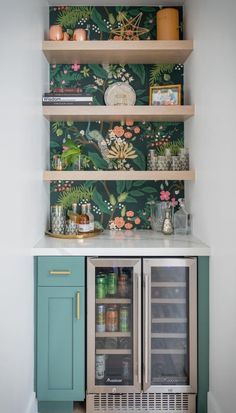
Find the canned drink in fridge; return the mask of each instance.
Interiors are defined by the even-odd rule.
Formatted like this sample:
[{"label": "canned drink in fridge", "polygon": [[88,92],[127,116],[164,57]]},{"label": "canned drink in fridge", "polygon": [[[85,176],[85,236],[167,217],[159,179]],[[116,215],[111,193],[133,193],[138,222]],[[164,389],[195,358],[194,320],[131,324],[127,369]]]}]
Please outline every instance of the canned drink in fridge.
[{"label": "canned drink in fridge", "polygon": [[104,275],[100,275],[96,277],[96,298],[101,299],[105,298],[106,296],[107,291],[106,282],[106,277],[105,279]]},{"label": "canned drink in fridge", "polygon": [[111,273],[109,273],[107,279],[107,291],[108,295],[113,295],[113,296],[117,294],[117,274],[113,272]]},{"label": "canned drink in fridge", "polygon": [[128,278],[127,274],[120,274],[118,278],[118,295],[121,297],[127,297],[129,292],[128,287]]},{"label": "canned drink in fridge", "polygon": [[105,374],[105,355],[96,355],[96,370],[95,374],[96,380],[104,380]]},{"label": "canned drink in fridge", "polygon": [[99,332],[105,332],[106,327],[105,318],[105,305],[97,305],[96,310],[96,331]]},{"label": "canned drink in fridge", "polygon": [[129,307],[125,306],[121,306],[120,308],[119,317],[119,331],[122,332],[128,332],[129,330]]},{"label": "canned drink in fridge", "polygon": [[118,311],[116,307],[117,306],[112,306],[114,307],[109,307],[106,312],[106,331],[110,332],[114,332],[118,331]]}]

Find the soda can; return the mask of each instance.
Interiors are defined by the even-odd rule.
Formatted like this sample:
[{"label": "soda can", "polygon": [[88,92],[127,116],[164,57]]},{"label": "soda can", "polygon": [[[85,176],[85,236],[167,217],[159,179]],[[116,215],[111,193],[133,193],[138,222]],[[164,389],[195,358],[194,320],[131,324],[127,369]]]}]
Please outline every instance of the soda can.
[{"label": "soda can", "polygon": [[106,312],[106,331],[110,332],[114,332],[118,331],[118,311],[116,307],[117,306],[112,306],[114,307],[109,307]]},{"label": "soda can", "polygon": [[95,374],[96,380],[104,380],[105,374],[105,355],[96,355],[96,372]]},{"label": "soda can", "polygon": [[129,307],[125,306],[121,306],[120,308],[119,317],[119,331],[122,332],[128,332],[129,330]]},{"label": "soda can", "polygon": [[107,291],[108,295],[113,295],[113,296],[117,294],[117,274],[113,272],[111,273],[109,273],[107,279]]},{"label": "soda can", "polygon": [[104,275],[100,275],[96,277],[96,298],[101,299],[105,298],[106,296],[107,289],[106,288],[106,277],[105,279]]},{"label": "soda can", "polygon": [[97,305],[96,310],[96,331],[99,332],[105,332],[106,327],[105,320],[105,305]]}]

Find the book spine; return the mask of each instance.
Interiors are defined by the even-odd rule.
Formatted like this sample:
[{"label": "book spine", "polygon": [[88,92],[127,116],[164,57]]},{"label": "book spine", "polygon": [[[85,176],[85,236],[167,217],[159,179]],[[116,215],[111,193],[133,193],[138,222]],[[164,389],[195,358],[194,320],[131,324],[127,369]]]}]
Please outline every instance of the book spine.
[{"label": "book spine", "polygon": [[44,92],[43,97],[89,97],[93,98],[92,97],[90,94],[82,93],[45,93]]},{"label": "book spine", "polygon": [[43,97],[43,102],[92,102],[93,100],[93,98],[91,97]]},{"label": "book spine", "polygon": [[42,102],[42,105],[45,106],[86,106],[93,105],[93,102]]}]

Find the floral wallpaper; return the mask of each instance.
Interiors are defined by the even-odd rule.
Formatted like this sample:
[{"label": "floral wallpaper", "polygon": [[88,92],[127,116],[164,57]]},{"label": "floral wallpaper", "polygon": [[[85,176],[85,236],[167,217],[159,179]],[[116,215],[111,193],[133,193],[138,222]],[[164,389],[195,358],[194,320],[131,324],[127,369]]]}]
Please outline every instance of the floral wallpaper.
[{"label": "floral wallpaper", "polygon": [[[60,153],[67,148],[68,142],[80,145],[84,156],[83,168],[89,170],[145,170],[148,149],[156,148],[161,152],[166,144],[178,142],[184,144],[184,123],[158,123],[144,122],[134,123],[131,118],[126,123],[114,122],[109,123],[101,122],[52,122],[50,128],[50,159],[52,164],[53,155]],[[180,181],[147,182],[143,181],[94,181],[82,182],[63,181],[51,183],[51,204],[59,203],[69,208],[74,201],[80,205],[86,200],[92,202],[92,208],[97,227],[112,229],[150,229],[150,201],[168,200],[172,202],[173,206],[178,206],[178,199],[184,198],[184,183]],[[155,85],[181,84],[183,89],[183,65],[164,64],[160,65],[73,65],[50,65],[50,91],[57,87],[80,87],[84,92],[93,96],[95,105],[104,105],[104,94],[107,87],[115,82],[126,82],[135,89],[137,105],[147,105],[149,98],[149,87]],[[50,24],[61,24],[65,30],[73,30],[78,27],[86,28],[89,32],[90,39],[104,39],[115,38],[111,30],[122,27],[121,16],[125,15],[128,20],[142,12],[140,26],[149,30],[141,38],[155,39],[156,33],[156,20],[155,15],[158,7],[72,7],[61,7],[50,7]],[[117,160],[116,156],[122,151],[122,160]]]}]

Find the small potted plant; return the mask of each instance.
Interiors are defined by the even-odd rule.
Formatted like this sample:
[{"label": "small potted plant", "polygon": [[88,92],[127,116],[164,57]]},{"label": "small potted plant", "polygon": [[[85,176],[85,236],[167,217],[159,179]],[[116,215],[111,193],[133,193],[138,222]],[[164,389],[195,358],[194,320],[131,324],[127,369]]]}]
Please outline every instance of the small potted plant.
[{"label": "small potted plant", "polygon": [[64,145],[63,150],[61,157],[62,160],[66,162],[67,165],[71,167],[75,170],[81,170],[86,165],[88,165],[88,157],[82,154],[81,151],[81,145],[77,144],[70,139],[67,139],[67,140]]},{"label": "small potted plant", "polygon": [[170,169],[173,170],[177,171],[182,170],[182,162],[179,155],[180,153],[180,149],[183,148],[183,144],[182,141],[178,140],[170,143],[166,146],[166,151],[168,148],[168,156],[170,152],[171,154],[171,160]]}]

